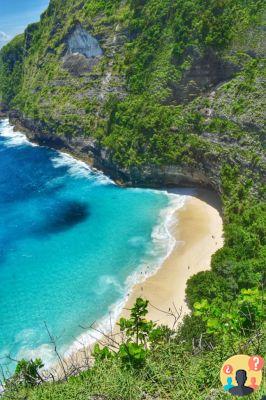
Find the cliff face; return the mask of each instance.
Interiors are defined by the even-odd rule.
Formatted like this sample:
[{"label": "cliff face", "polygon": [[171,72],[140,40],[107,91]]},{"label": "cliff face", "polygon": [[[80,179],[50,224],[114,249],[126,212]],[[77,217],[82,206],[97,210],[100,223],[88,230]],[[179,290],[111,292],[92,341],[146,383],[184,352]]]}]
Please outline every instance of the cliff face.
[{"label": "cliff face", "polygon": [[122,184],[129,186],[158,187],[166,186],[170,187],[179,186],[196,186],[212,188],[221,193],[220,178],[218,173],[220,164],[217,158],[216,168],[213,168],[215,162],[206,160],[196,168],[176,164],[168,165],[146,165],[141,167],[135,166],[123,167],[114,162],[112,158],[112,152],[107,148],[103,148],[95,138],[91,137],[85,137],[81,135],[73,136],[57,135],[52,132],[40,121],[36,121],[23,117],[19,112],[8,112],[10,120],[17,129],[24,131],[30,140],[41,145],[65,151],[87,162],[94,167],[105,172],[113,179]]},{"label": "cliff face", "polygon": [[133,184],[152,185],[197,184],[211,186],[221,192],[221,170],[225,164],[238,167],[252,176],[262,172],[264,163],[262,147],[263,135],[263,73],[265,53],[261,37],[263,29],[262,2],[249,0],[248,2],[228,0],[221,6],[211,2],[207,5],[199,0],[191,7],[190,2],[178,1],[173,5],[171,1],[112,1],[52,0],[47,10],[43,14],[39,23],[30,25],[22,35],[3,48],[0,54],[0,89],[2,100],[10,108],[12,120],[27,128],[32,139],[58,148],[64,148],[81,157],[92,160],[95,166],[102,168],[113,176]]},{"label": "cliff face", "polygon": [[96,38],[92,37],[85,29],[83,29],[81,25],[77,25],[74,29],[69,36],[67,40],[67,49],[66,56],[75,54],[76,53],[84,55],[87,59],[92,58],[99,56],[100,57],[103,53],[103,52]]},{"label": "cliff face", "polygon": [[63,62],[62,67],[66,69],[71,74],[79,76],[87,73],[93,70],[93,69],[97,64],[103,54],[103,50],[101,48],[97,39],[90,35],[81,25],[77,25],[69,35],[67,39],[67,47],[66,52],[62,60]]}]

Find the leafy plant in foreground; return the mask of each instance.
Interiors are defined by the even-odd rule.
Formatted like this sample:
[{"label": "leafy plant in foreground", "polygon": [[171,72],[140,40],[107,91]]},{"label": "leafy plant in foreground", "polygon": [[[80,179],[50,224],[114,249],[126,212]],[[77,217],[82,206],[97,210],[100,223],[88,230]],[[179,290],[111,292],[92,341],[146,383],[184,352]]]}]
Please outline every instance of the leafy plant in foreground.
[{"label": "leafy plant in foreground", "polygon": [[118,325],[119,325],[121,333],[123,333],[124,337],[117,352],[112,351],[109,347],[105,346],[101,348],[98,343],[94,346],[93,355],[97,361],[101,361],[115,357],[121,360],[122,364],[127,367],[138,367],[143,366],[149,351],[149,347],[162,341],[170,333],[163,327],[158,327],[154,322],[150,321],[145,318],[148,312],[148,301],[141,298],[137,298],[135,303],[131,310],[130,317],[128,318],[120,318]]},{"label": "leafy plant in foreground", "polygon": [[28,361],[28,360],[23,359],[18,362],[13,377],[8,381],[7,382],[7,386],[10,385],[21,385],[27,387],[32,387],[37,385],[44,381],[40,373],[40,370],[45,366],[40,358],[36,358],[38,359]]}]

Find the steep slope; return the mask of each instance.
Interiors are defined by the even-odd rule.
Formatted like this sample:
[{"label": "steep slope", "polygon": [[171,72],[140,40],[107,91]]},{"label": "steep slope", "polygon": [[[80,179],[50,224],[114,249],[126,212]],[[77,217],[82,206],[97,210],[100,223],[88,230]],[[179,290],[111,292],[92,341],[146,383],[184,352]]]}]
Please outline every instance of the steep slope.
[{"label": "steep slope", "polygon": [[209,2],[207,6],[199,0],[194,3],[179,1],[95,1],[65,1],[63,6],[61,1],[52,0],[40,23],[30,25],[22,36],[18,37],[1,51],[1,85],[2,101],[18,112],[11,115],[18,118],[31,130],[37,132],[36,140],[61,147],[67,147],[74,152],[93,157],[97,165],[116,172],[117,176],[133,183],[162,183],[174,184],[191,180],[213,186],[220,191],[220,169],[225,151],[232,162],[237,158],[239,162],[252,168],[253,157],[257,156],[257,168],[260,169],[261,144],[259,139],[263,128],[263,62],[264,52],[262,36],[263,32],[263,1],[237,1]]}]

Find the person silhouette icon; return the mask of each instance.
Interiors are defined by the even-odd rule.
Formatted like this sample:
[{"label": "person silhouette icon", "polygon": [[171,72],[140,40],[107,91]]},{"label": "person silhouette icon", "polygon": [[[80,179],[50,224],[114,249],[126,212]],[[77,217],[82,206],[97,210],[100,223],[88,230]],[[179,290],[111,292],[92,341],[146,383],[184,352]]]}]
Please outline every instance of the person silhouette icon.
[{"label": "person silhouette icon", "polygon": [[227,379],[227,383],[228,384],[224,385],[224,390],[226,391],[230,391],[228,390],[234,387],[234,385],[232,383],[233,380],[232,377],[228,377]]},{"label": "person silhouette icon", "polygon": [[229,388],[229,393],[236,396],[245,396],[250,394],[255,390],[251,387],[245,386],[246,381],[247,379],[247,375],[246,370],[237,370],[236,373],[235,378],[238,385],[230,389]]},{"label": "person silhouette icon", "polygon": [[256,383],[256,377],[251,377],[251,382],[250,386],[253,390],[257,390],[259,387]]}]

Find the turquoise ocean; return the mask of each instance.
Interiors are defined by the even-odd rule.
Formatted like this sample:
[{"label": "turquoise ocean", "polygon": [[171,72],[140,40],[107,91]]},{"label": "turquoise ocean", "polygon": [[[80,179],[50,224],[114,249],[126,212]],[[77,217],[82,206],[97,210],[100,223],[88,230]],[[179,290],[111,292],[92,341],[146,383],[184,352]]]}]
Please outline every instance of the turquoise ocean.
[{"label": "turquoise ocean", "polygon": [[174,211],[183,206],[186,199],[185,195],[172,195],[164,191],[133,188],[121,188],[100,172],[66,154],[31,144],[22,133],[15,132],[7,120],[1,120],[0,125],[0,302],[1,315],[0,338],[0,364],[8,364],[7,355],[15,359],[41,357],[48,367],[56,360],[45,326],[45,322],[57,342],[61,354],[65,354],[93,341],[96,334],[88,328],[93,323],[105,331],[110,325],[110,318],[114,322],[122,308],[127,295],[135,283],[141,280],[145,271],[149,274],[154,273],[172,249],[175,241],[170,232]]}]

